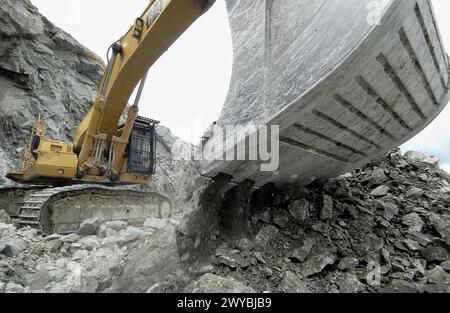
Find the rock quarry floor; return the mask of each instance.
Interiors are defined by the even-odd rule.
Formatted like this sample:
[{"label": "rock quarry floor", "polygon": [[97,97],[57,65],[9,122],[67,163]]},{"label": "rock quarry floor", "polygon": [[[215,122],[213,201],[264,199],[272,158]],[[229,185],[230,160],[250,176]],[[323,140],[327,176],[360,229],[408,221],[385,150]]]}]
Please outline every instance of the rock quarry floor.
[{"label": "rock quarry floor", "polygon": [[254,194],[244,214],[243,228],[233,233],[218,228],[208,239],[211,249],[203,251],[203,257],[192,263],[184,262],[174,235],[182,219],[182,213],[167,220],[149,218],[142,227],[133,227],[123,221],[103,222],[95,218],[82,224],[78,234],[44,236],[30,228],[16,229],[5,212],[0,213],[0,292],[172,292],[316,292],[339,293],[380,292],[450,292],[450,176],[440,169],[435,158],[427,158],[419,153],[409,153],[404,157],[396,150],[387,156],[336,179],[317,181],[306,187],[287,185]]}]

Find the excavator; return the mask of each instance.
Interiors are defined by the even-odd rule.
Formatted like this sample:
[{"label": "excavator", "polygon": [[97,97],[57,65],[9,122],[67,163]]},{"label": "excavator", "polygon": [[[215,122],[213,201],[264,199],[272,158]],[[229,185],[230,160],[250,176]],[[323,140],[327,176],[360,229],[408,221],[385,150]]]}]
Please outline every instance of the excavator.
[{"label": "excavator", "polygon": [[[30,194],[21,205],[18,222],[27,225],[39,225],[46,232],[68,233],[75,231],[84,219],[95,216],[99,216],[105,219],[122,219],[138,221],[150,216],[164,217],[170,214],[172,203],[167,197],[157,193],[147,193],[119,187],[126,185],[147,185],[155,174],[156,162],[156,127],[159,122],[151,119],[139,116],[139,103],[148,71],[166,50],[203,14],[213,5],[214,0],[152,0],[141,16],[137,18],[127,33],[119,40],[111,45],[108,51],[108,63],[101,80],[95,100],[91,108],[79,125],[72,143],[61,142],[46,138],[46,118],[40,116],[32,131],[29,142],[26,147],[23,165],[18,173],[9,173],[6,177],[14,182],[27,185],[44,186]],[[133,105],[128,106],[128,101],[137,86],[137,94]],[[110,201],[104,201],[106,197],[114,197],[116,204],[112,205]],[[124,123],[120,123],[126,111]],[[66,201],[65,205],[57,205],[62,201]],[[82,208],[75,203],[84,203]],[[85,198],[90,201],[76,201]],[[57,188],[44,188],[50,186]]]},{"label": "excavator", "polygon": [[[250,181],[253,188],[283,184],[306,185],[318,178],[332,178],[347,173],[401,145],[417,134],[433,121],[446,106],[450,97],[450,60],[445,52],[430,0],[403,1],[399,0],[378,1],[364,0],[331,1],[290,0],[225,0],[233,36],[234,64],[229,94],[216,126],[238,125],[225,141],[235,143],[226,148],[226,155],[238,153],[259,130],[255,127],[247,132],[247,125],[279,125],[278,138],[274,135],[279,166],[276,171],[262,171],[260,165],[267,160],[249,160],[214,158],[221,153],[224,139],[221,132],[211,132],[202,143],[204,156],[197,168],[199,181],[226,177],[226,189]],[[156,128],[158,121],[138,116],[138,106],[148,71],[161,55],[203,14],[214,4],[215,0],[152,0],[144,12],[121,39],[111,45],[108,54],[108,62],[91,109],[79,125],[72,144],[46,139],[46,119],[39,116],[26,149],[24,164],[19,172],[7,174],[7,178],[21,184],[18,190],[24,200],[6,201],[10,205],[18,208],[18,224],[39,226],[46,232],[68,233],[76,231],[83,220],[96,216],[109,220],[122,219],[137,223],[148,216],[167,217],[173,208],[170,199],[158,193],[144,192],[128,185],[144,185],[149,183],[155,174]],[[137,87],[137,95],[133,105],[127,108],[128,100]]]}]

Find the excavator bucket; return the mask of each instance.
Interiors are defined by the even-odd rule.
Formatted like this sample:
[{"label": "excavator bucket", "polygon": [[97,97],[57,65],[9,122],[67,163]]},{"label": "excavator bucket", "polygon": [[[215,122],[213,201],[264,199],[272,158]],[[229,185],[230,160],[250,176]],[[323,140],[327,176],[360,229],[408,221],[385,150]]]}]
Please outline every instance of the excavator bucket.
[{"label": "excavator bucket", "polygon": [[[406,142],[430,124],[446,105],[449,99],[449,59],[444,49],[430,0],[390,0],[385,1],[361,0],[332,1],[328,0],[286,0],[280,1],[226,0],[232,33],[234,50],[234,62],[230,90],[217,125],[220,127],[203,147],[203,157],[199,170],[203,177],[214,177],[220,173],[228,174],[235,183],[250,179],[258,186],[268,183],[292,183],[307,184],[317,178],[336,177],[378,157]],[[257,159],[248,158],[253,136],[259,134],[258,151],[266,137],[260,134],[269,124],[272,132],[272,150],[267,150],[272,159],[264,158],[259,150]],[[225,140],[228,144],[224,150],[217,149]],[[271,162],[273,166],[266,170],[260,166]],[[243,160],[236,157],[239,153],[248,157]],[[226,126],[234,126],[234,131],[226,131]],[[241,153],[245,145],[247,152]],[[224,158],[224,154],[235,157]]]}]

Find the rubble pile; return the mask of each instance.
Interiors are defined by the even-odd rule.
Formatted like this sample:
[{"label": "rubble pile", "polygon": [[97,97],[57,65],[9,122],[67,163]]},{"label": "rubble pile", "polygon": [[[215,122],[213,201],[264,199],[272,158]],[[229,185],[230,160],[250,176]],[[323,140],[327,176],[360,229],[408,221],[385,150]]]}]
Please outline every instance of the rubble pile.
[{"label": "rubble pile", "polygon": [[[337,179],[317,181],[306,187],[286,185],[279,188],[267,187],[252,194],[248,206],[234,202],[226,201],[228,195],[220,199],[208,198],[210,208],[221,203],[227,207],[223,207],[206,245],[197,239],[190,251],[201,250],[202,257],[193,261],[183,253],[182,241],[176,236],[186,219],[186,214],[178,214],[167,220],[148,218],[142,227],[138,228],[121,221],[105,222],[95,218],[83,222],[77,234],[44,236],[29,228],[17,229],[3,211],[0,215],[0,292],[250,292],[450,292],[450,219],[449,208],[450,194],[449,175],[439,168],[437,158],[427,158],[418,152],[410,152],[403,156],[397,150],[385,157]],[[242,229],[234,228],[232,233],[223,216],[223,210],[235,211],[234,205],[244,208]],[[204,214],[205,225],[213,221]],[[237,195],[232,189],[229,194]]]},{"label": "rubble pile", "polygon": [[396,150],[385,158],[371,163],[351,173],[333,180],[317,181],[305,188],[287,185],[256,196],[264,198],[264,204],[252,204],[248,213],[247,232],[239,238],[233,239],[221,237],[217,240],[218,246],[211,258],[211,273],[221,277],[232,278],[259,292],[414,292],[450,292],[450,198],[449,175],[438,167],[439,160],[433,157],[429,158],[418,152],[408,152],[404,157]]}]

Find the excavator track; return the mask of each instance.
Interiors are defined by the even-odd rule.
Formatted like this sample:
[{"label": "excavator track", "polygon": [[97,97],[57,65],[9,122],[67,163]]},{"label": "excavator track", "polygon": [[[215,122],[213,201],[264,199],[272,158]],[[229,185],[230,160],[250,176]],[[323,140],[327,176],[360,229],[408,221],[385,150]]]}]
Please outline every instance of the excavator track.
[{"label": "excavator track", "polygon": [[95,185],[74,185],[65,187],[33,189],[16,187],[13,191],[25,193],[21,200],[19,213],[13,217],[13,221],[22,228],[27,226],[40,229],[45,233],[72,233],[77,231],[81,222],[92,217],[98,217],[106,221],[115,220],[125,220],[132,224],[142,224],[146,218],[151,217],[166,218],[170,216],[172,209],[172,205],[169,198],[156,192],[140,191],[124,187],[110,187]]}]

